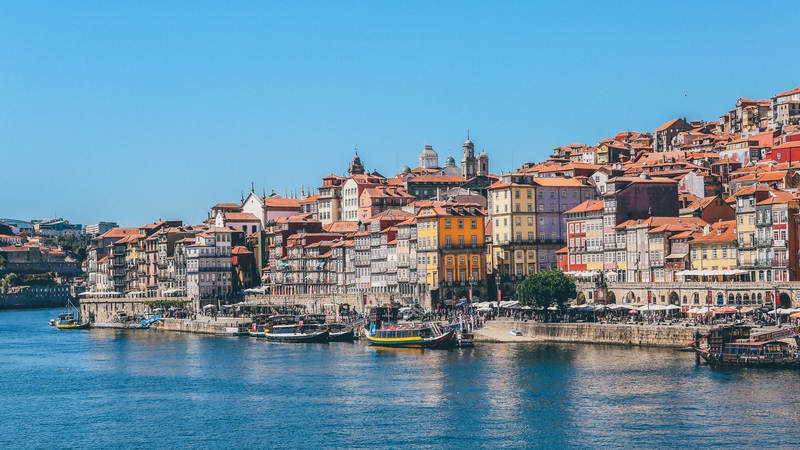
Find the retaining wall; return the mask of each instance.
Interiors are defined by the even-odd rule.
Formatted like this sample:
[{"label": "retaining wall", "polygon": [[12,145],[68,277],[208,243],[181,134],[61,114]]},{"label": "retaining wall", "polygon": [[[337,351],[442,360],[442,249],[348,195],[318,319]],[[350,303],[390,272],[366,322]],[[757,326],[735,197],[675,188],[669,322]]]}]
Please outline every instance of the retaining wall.
[{"label": "retaining wall", "polygon": [[495,321],[490,326],[503,328],[509,331],[513,328],[521,331],[524,335],[541,341],[550,342],[588,343],[683,348],[693,341],[696,330],[705,335],[708,329],[695,327],[673,326],[616,325],[590,323],[574,324],[553,324],[529,322]]}]

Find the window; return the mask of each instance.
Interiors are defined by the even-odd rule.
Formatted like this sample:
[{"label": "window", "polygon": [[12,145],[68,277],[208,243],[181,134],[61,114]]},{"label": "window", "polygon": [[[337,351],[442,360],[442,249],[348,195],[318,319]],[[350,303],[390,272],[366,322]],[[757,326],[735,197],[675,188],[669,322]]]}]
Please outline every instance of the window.
[{"label": "window", "polygon": [[529,189],[527,191],[527,198],[530,199],[532,198],[532,191],[533,190]]},{"label": "window", "polygon": [[464,223],[463,219],[458,219],[458,229],[463,229],[464,227]]},{"label": "window", "polygon": [[477,220],[475,219],[471,219],[471,229],[477,229]]},{"label": "window", "polygon": [[517,226],[521,226],[521,217],[516,217],[515,219],[515,223]]},{"label": "window", "polygon": [[515,191],[515,198],[518,199],[520,198],[520,190],[518,189],[516,190]]},{"label": "window", "polygon": [[564,189],[563,189],[559,192],[561,192],[561,197],[562,199],[566,199],[567,197],[567,191]]},{"label": "window", "polygon": [[450,219],[446,219],[445,222],[445,229],[451,229],[451,223]]},{"label": "window", "polygon": [[543,191],[544,190],[540,189],[538,190],[537,191],[537,196],[539,199],[543,199]]},{"label": "window", "polygon": [[476,247],[478,245],[477,240],[477,236],[473,235],[472,237],[471,235],[471,243],[473,247]]}]

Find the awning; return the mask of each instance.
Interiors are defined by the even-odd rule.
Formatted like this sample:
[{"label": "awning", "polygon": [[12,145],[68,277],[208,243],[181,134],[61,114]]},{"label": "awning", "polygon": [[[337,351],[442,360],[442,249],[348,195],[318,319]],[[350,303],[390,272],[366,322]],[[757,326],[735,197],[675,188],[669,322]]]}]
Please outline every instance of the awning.
[{"label": "awning", "polygon": [[675,253],[677,254],[672,254],[665,256],[665,259],[682,259],[684,258],[689,254],[685,253]]}]

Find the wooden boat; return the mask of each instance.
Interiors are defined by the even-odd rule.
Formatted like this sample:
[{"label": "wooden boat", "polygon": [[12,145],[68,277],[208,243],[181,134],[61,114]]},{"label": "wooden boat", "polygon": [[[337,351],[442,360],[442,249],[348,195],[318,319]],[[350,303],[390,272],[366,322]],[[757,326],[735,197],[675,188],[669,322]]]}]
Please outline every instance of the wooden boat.
[{"label": "wooden boat", "polygon": [[[777,339],[796,337],[796,330],[788,328],[757,334],[751,334],[751,327],[742,325],[728,325],[713,329],[706,335],[697,337],[690,345],[697,355],[711,365],[761,367],[770,368],[785,368],[800,369],[800,358],[797,353],[790,352],[788,343]],[[707,341],[705,347],[700,346],[703,340]]]},{"label": "wooden boat", "polygon": [[265,335],[270,323],[268,315],[259,314],[252,317],[252,322],[251,326],[247,330],[247,335],[254,337],[265,337]]},{"label": "wooden boat", "polygon": [[313,320],[310,324],[303,320],[304,316],[278,315],[269,318],[270,324],[265,333],[266,339],[273,342],[294,343],[319,343],[323,342],[327,343],[329,338],[329,329]]},{"label": "wooden boat", "polygon": [[316,324],[302,325],[297,324],[295,325],[277,325],[272,327],[265,335],[266,339],[273,342],[294,343],[327,343],[329,338],[329,330]]},{"label": "wooden boat", "polygon": [[67,302],[67,310],[59,314],[57,317],[55,325],[57,329],[65,330],[80,329],[87,329],[91,327],[89,321],[79,322],[79,315],[77,309],[69,299]]},{"label": "wooden boat", "polygon": [[86,329],[90,328],[90,324],[88,321],[81,323],[75,317],[74,312],[62,312],[57,318],[56,328],[61,330],[82,329]]},{"label": "wooden boat", "polygon": [[355,332],[353,328],[341,323],[334,323],[329,325],[329,342],[351,342],[355,340]]},{"label": "wooden boat", "polygon": [[423,348],[451,348],[456,345],[455,334],[455,330],[450,330],[443,333],[435,323],[425,323],[423,324],[397,325],[388,325],[382,328],[377,328],[373,323],[365,334],[371,345],[390,347]]}]

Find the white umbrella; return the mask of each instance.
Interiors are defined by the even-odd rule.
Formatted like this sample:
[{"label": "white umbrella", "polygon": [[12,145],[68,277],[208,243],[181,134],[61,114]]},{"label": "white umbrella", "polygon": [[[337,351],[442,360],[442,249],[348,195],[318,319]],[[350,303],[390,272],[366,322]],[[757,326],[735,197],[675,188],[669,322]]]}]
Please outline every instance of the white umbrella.
[{"label": "white umbrella", "polygon": [[676,305],[667,305],[665,308],[665,310],[680,310],[681,308],[680,306]]}]

